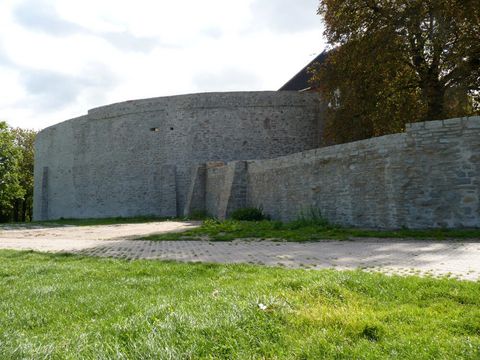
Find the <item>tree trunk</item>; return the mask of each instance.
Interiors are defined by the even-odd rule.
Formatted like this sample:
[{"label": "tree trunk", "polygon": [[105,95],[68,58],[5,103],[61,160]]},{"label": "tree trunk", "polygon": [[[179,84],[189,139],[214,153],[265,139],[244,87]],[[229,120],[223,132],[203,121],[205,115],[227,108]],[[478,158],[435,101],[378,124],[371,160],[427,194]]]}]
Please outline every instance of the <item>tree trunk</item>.
[{"label": "tree trunk", "polygon": [[22,222],[26,222],[27,203],[27,198],[23,200],[22,205],[22,209],[21,216]]},{"label": "tree trunk", "polygon": [[29,199],[28,203],[26,205],[26,210],[27,216],[30,222],[33,221],[33,202],[31,197],[27,198]]},{"label": "tree trunk", "polygon": [[19,222],[19,201],[17,198],[14,202],[13,213],[13,221],[15,222]]},{"label": "tree trunk", "polygon": [[444,118],[444,111],[445,89],[440,82],[436,79],[430,79],[425,82],[425,86],[422,87],[422,93],[425,102],[427,106],[427,112],[425,115],[424,121],[440,120]]}]

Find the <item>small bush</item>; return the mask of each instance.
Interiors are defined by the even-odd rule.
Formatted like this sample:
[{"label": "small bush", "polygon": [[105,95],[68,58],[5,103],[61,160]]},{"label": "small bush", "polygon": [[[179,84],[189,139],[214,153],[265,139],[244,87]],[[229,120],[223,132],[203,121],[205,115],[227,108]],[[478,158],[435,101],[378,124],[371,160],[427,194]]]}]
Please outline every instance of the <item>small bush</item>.
[{"label": "small bush", "polygon": [[243,209],[238,209],[232,212],[231,216],[231,219],[241,221],[255,221],[270,220],[270,218],[264,214],[262,209],[254,208],[241,208]]},{"label": "small bush", "polygon": [[192,212],[187,218],[187,220],[205,220],[210,218],[206,211],[198,210],[194,210],[196,211],[192,211]]}]

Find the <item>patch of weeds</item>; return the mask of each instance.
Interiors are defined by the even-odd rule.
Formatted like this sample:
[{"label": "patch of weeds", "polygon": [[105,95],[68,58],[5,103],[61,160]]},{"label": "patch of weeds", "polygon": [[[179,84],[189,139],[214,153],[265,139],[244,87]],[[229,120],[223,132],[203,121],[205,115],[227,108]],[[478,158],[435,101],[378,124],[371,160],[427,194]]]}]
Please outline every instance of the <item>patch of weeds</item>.
[{"label": "patch of weeds", "polygon": [[205,211],[199,210],[195,210],[189,215],[184,219],[187,220],[196,220],[196,221],[200,220],[204,220],[211,219],[212,217],[208,215],[209,214]]},{"label": "patch of weeds", "polygon": [[243,208],[235,210],[231,213],[230,217],[232,220],[243,221],[257,221],[270,220],[269,216],[265,214],[261,208]]},{"label": "patch of weeds", "polygon": [[179,233],[154,235],[141,239],[154,240],[196,240],[227,241],[250,238],[257,239],[266,239],[299,242],[329,240],[347,240],[355,238],[401,238],[437,240],[450,239],[480,239],[480,229],[458,229],[410,230],[406,229],[390,231],[349,228],[330,223],[317,212],[313,212],[310,216],[303,215],[293,221],[285,223],[278,221],[263,220],[259,221],[243,221],[230,219],[222,221],[215,219],[206,219],[200,227]]},{"label": "patch of weeds", "polygon": [[370,341],[378,341],[381,339],[383,330],[378,326],[376,325],[366,325],[363,329],[361,333],[361,336],[369,340]]}]

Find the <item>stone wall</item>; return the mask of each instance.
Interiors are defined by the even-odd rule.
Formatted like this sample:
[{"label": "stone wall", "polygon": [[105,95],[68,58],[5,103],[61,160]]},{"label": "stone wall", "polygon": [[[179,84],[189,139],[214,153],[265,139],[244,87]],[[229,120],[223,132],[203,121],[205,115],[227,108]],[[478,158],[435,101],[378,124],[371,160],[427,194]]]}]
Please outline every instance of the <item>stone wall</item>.
[{"label": "stone wall", "polygon": [[36,140],[34,210],[34,219],[39,220],[66,218],[89,218],[150,215],[159,216],[178,216],[198,207],[203,195],[197,190],[203,187],[200,177],[196,187],[191,183],[197,179],[197,165],[210,161],[228,161],[271,158],[319,147],[322,121],[320,105],[317,94],[300,94],[296,92],[240,92],[236,93],[214,93],[186,95],[124,102],[90,110],[88,115],[50,127],[40,132]]},{"label": "stone wall", "polygon": [[292,92],[248,92],[199,94],[125,102],[91,110],[87,115],[45,129],[36,137],[34,219],[39,220],[66,218],[93,218],[123,216],[177,216],[203,210],[219,218],[226,218],[236,209],[244,207],[260,207],[274,219],[289,221],[314,208],[333,223],[372,228],[395,228],[480,227],[480,117],[463,118],[412,124],[407,126],[406,132],[347,144],[321,148],[322,113],[317,95]]},{"label": "stone wall", "polygon": [[[260,207],[273,218],[286,221],[295,219],[302,213],[308,213],[312,209],[319,210],[323,216],[332,222],[344,225],[374,228],[399,228],[480,227],[480,117],[472,117],[411,124],[404,133],[307,151],[273,159],[248,161],[246,168],[245,205],[251,207]],[[217,168],[213,171],[207,171],[207,183],[214,184],[207,188],[207,198],[220,198],[220,193],[225,191],[224,178],[215,175],[226,173],[227,164],[224,168]],[[208,206],[210,212],[221,218],[227,215],[224,207]]]}]

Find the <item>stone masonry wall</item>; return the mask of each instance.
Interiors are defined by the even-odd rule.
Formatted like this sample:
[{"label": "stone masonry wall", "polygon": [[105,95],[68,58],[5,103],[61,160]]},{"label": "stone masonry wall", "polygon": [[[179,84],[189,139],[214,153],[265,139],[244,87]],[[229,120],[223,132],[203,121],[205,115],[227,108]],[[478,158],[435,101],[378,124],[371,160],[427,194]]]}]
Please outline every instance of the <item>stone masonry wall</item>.
[{"label": "stone masonry wall", "polygon": [[315,209],[332,222],[344,225],[377,228],[397,228],[480,227],[480,117],[463,118],[412,124],[403,133],[318,149],[321,142],[322,114],[317,95],[292,92],[249,92],[198,94],[124,102],[92,110],[86,115],[45,129],[37,136],[35,164],[34,219],[39,220],[66,218],[92,218],[122,216],[177,216],[198,211],[205,211],[219,218],[226,218],[236,209],[243,207],[262,207],[272,218],[287,221]]},{"label": "stone masonry wall", "polygon": [[[307,151],[274,159],[247,161],[245,203],[248,207],[260,207],[273,218],[286,221],[296,219],[302,212],[308,214],[311,209],[319,210],[323,216],[332,222],[344,225],[373,228],[399,228],[480,227],[480,116],[412,124],[407,126],[406,133],[392,135]],[[216,183],[207,189],[207,197],[214,198],[225,189],[222,178],[210,178],[211,172],[207,172],[207,183]],[[220,217],[226,216],[217,206],[211,213]],[[225,168],[215,168],[215,174],[226,173]]]},{"label": "stone masonry wall", "polygon": [[86,218],[144,216],[180,216],[195,209],[201,208],[204,197],[200,192],[205,186],[199,165],[208,161],[227,161],[272,158],[318,147],[320,143],[322,118],[319,100],[317,94],[302,94],[295,92],[235,92],[184,95],[124,102],[90,110],[87,115],[52,126],[40,132],[36,140],[35,167],[34,216],[36,220],[67,218]]}]

